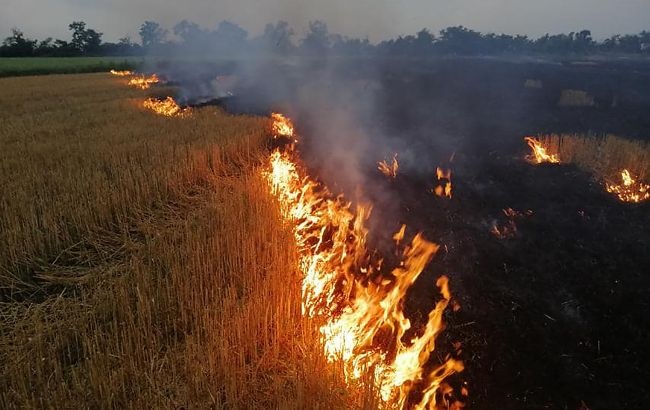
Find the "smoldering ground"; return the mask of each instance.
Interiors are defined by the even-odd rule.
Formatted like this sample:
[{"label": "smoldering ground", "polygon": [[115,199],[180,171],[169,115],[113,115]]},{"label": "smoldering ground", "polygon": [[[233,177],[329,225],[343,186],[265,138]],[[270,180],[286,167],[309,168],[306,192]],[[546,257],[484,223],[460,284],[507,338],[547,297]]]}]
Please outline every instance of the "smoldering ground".
[{"label": "smoldering ground", "polygon": [[[184,99],[220,98],[225,110],[266,115],[274,110],[286,113],[294,120],[301,138],[301,156],[314,176],[351,201],[371,203],[374,207],[370,222],[372,242],[386,248],[392,234],[405,222],[411,235],[419,231],[442,247],[431,264],[410,293],[406,309],[417,327],[435,296],[434,279],[441,274],[450,275],[453,294],[458,298],[463,310],[446,318],[448,325],[440,345],[462,342],[467,368],[461,379],[469,382],[471,408],[542,406],[576,408],[582,402],[595,408],[640,408],[650,393],[643,383],[648,361],[642,343],[650,334],[650,326],[641,313],[649,309],[642,291],[650,286],[647,279],[648,205],[630,206],[615,201],[586,173],[570,166],[533,167],[523,160],[527,149],[522,136],[542,132],[614,133],[631,138],[646,138],[650,133],[647,64],[606,62],[588,66],[478,58],[414,59],[358,58],[329,58],[319,55],[267,57],[201,64],[182,58],[158,68],[176,82]],[[508,222],[502,209],[513,208],[525,215],[513,221],[518,231],[512,239],[499,239],[490,233],[491,224]],[[440,198],[431,193],[437,166],[452,169],[453,198]],[[595,97],[595,106],[565,107],[558,105],[563,89],[584,90]],[[388,179],[377,170],[377,161],[391,158],[397,152],[400,166],[396,179]],[[526,87],[530,79],[542,87]]]}]

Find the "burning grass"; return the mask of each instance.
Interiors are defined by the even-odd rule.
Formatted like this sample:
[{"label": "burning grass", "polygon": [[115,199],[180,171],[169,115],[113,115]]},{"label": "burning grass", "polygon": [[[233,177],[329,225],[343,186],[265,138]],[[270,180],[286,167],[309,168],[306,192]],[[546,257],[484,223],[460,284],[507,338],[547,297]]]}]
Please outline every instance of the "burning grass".
[{"label": "burning grass", "polygon": [[117,70],[111,69],[110,72],[112,75],[119,76],[123,76],[121,77],[127,76],[131,76],[135,73],[133,71],[127,70]]},{"label": "burning grass", "polygon": [[452,192],[453,186],[451,180],[452,171],[448,169],[444,170],[439,167],[436,170],[436,186],[431,190],[437,197],[452,198]]},{"label": "burning grass", "polygon": [[128,85],[143,90],[150,89],[151,85],[160,83],[160,80],[156,74],[148,75],[139,75],[134,77],[129,80]]},{"label": "burning grass", "polygon": [[[442,316],[451,299],[447,277],[441,276],[435,284],[440,290],[441,297],[429,314],[427,323],[416,335],[412,334],[405,340],[411,324],[404,311],[407,292],[438,250],[438,246],[425,240],[420,234],[414,236],[411,242],[401,248],[401,263],[387,273],[382,260],[377,260],[367,248],[367,229],[364,225],[370,211],[370,207],[359,205],[355,210],[339,196],[332,195],[327,189],[310,178],[302,167],[293,144],[287,149],[274,151],[263,174],[273,193],[280,201],[283,216],[294,229],[294,236],[298,247],[302,274],[302,312],[320,323],[321,342],[328,361],[341,364],[348,383],[353,388],[365,385],[377,390],[384,402],[397,408],[413,408],[422,409],[440,406],[455,408],[460,405],[453,397],[451,388],[444,382],[447,377],[463,370],[463,363],[451,357],[438,361],[431,360],[437,337],[444,327]],[[393,235],[397,245],[403,240],[406,227]],[[293,134],[284,136],[294,140]]]},{"label": "burning grass", "polygon": [[586,170],[593,173],[596,179],[603,181],[607,191],[616,195],[621,200],[627,202],[639,202],[650,199],[649,187],[646,182],[650,176],[650,145],[642,141],[634,141],[611,135],[600,137],[589,135],[561,135],[553,134],[524,138],[532,150],[532,154],[528,157],[529,161],[539,164],[544,162],[559,163],[573,163]]},{"label": "burning grass", "polygon": [[177,116],[184,116],[188,115],[191,111],[187,108],[183,110],[176,102],[173,98],[168,96],[164,99],[150,98],[146,99],[143,103],[144,108],[148,109],[159,115],[170,117]]},{"label": "burning grass", "polygon": [[0,268],[0,359],[3,365],[0,387],[0,407],[220,408],[340,408],[373,406],[371,395],[351,397],[339,372],[327,364],[319,343],[319,330],[301,316],[301,287],[297,269],[299,257],[293,245],[293,232],[282,221],[280,210],[255,168],[266,158],[265,139],[270,125],[265,119],[231,116],[211,108],[194,111],[191,121],[167,121],[136,109],[142,92],[121,86],[108,74],[0,79],[0,144]]}]

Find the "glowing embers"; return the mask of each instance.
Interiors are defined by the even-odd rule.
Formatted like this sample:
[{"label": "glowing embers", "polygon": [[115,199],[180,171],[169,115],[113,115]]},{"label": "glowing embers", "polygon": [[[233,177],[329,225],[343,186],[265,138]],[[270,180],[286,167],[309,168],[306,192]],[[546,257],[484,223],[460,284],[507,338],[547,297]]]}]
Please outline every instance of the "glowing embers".
[{"label": "glowing embers", "polygon": [[626,202],[630,202],[637,203],[650,199],[650,185],[644,183],[633,178],[628,170],[624,169],[620,175],[621,179],[620,183],[606,182],[606,190],[610,193],[617,195],[620,200]]},{"label": "glowing embers", "polygon": [[113,69],[109,71],[112,75],[119,76],[130,76],[134,74],[134,72],[133,71],[125,70],[115,70]]},{"label": "glowing embers", "polygon": [[524,139],[532,150],[532,153],[525,158],[532,163],[536,164],[540,164],[545,162],[552,163],[559,163],[560,161],[556,154],[550,154],[547,152],[548,148],[543,146],[540,140],[536,139],[532,137],[525,137]]},{"label": "glowing embers", "polygon": [[151,85],[159,83],[160,81],[159,77],[155,73],[150,76],[140,75],[133,78],[129,80],[128,85],[144,90],[150,88]]},{"label": "glowing embers", "polygon": [[175,101],[172,97],[168,97],[162,100],[154,98],[147,99],[143,102],[143,106],[157,114],[170,117],[179,115],[183,116],[189,113],[189,109],[182,109]]},{"label": "glowing embers", "polygon": [[524,217],[531,217],[534,213],[531,209],[524,212],[517,211],[512,208],[507,208],[502,210],[503,213],[506,218],[505,221],[500,222],[496,220],[493,221],[490,228],[490,233],[498,239],[511,239],[518,236],[518,231],[516,221],[516,219],[520,219]]},{"label": "glowing embers", "polygon": [[368,251],[366,241],[368,232],[365,223],[371,209],[366,206],[358,206],[353,210],[351,204],[332,194],[326,188],[310,178],[298,159],[296,150],[291,147],[285,151],[276,150],[271,154],[268,165],[263,174],[273,194],[278,198],[283,216],[292,225],[299,254],[299,270],[302,274],[302,312],[320,323],[321,342],[328,360],[332,362],[341,361],[348,381],[351,385],[359,385],[370,374],[383,400],[392,406],[424,409],[443,405],[448,406],[460,405],[452,397],[452,390],[445,382],[446,377],[463,370],[463,363],[449,356],[442,361],[432,359],[436,338],[444,328],[443,314],[451,300],[447,278],[442,276],[435,282],[441,296],[428,316],[426,325],[412,336],[411,321],[405,316],[404,307],[407,292],[435,254],[439,246],[425,240],[419,233],[408,243],[399,245],[404,240],[406,229],[404,225],[393,237],[398,244],[401,261],[390,273],[382,271],[382,261]]},{"label": "glowing embers", "polygon": [[452,173],[450,169],[444,170],[439,167],[436,170],[437,185],[432,191],[434,194],[440,197],[452,198],[452,182],[451,177]]},{"label": "glowing embers", "polygon": [[294,136],[294,126],[291,120],[286,117],[282,114],[278,113],[272,113],[271,116],[273,120],[273,124],[272,126],[273,130],[273,134],[275,138],[282,137],[286,137],[290,138]]}]

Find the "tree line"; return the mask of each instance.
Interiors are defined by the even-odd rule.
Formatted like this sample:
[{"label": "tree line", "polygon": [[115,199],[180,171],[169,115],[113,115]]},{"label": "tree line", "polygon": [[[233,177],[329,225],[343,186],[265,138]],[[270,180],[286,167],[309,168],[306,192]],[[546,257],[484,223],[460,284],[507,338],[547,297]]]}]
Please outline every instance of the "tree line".
[{"label": "tree line", "polygon": [[205,29],[195,23],[184,20],[174,26],[170,32],[155,21],[144,21],[139,30],[140,42],[136,43],[128,37],[121,38],[117,43],[102,42],[103,33],[90,28],[82,21],[72,22],[68,27],[71,32],[71,41],[48,38],[40,41],[26,37],[23,32],[15,27],[0,47],[0,57],[50,56],[54,57],[81,56],[135,56],[149,54],[196,53],[214,52],[228,55],[261,52],[285,55],[318,55],[383,56],[475,55],[524,54],[556,54],[560,55],[603,53],[650,54],[650,32],[644,30],[639,34],[614,35],[602,41],[595,41],[589,30],[531,38],[527,36],[489,33],[485,34],[460,26],[446,28],[435,34],[425,28],[413,35],[401,36],[374,44],[367,39],[359,39],[330,33],[326,24],[319,20],[310,22],[306,34],[300,39],[295,39],[295,31],[284,21],[266,25],[262,34],[252,38],[245,29],[230,21],[222,21],[213,29]]}]

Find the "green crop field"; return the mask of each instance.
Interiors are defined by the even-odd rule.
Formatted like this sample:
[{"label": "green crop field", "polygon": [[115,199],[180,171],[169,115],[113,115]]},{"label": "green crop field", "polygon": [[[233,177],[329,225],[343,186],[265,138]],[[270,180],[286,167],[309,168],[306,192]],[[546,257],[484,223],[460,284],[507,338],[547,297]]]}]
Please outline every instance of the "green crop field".
[{"label": "green crop field", "polygon": [[136,68],[143,63],[144,59],[141,57],[34,57],[12,58],[0,58],[0,77],[32,75],[55,74],[78,73],[103,72],[112,69],[132,69]]}]

